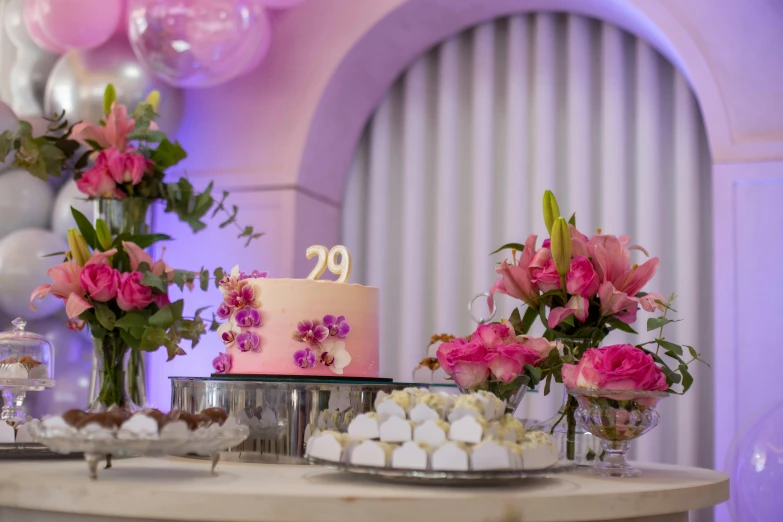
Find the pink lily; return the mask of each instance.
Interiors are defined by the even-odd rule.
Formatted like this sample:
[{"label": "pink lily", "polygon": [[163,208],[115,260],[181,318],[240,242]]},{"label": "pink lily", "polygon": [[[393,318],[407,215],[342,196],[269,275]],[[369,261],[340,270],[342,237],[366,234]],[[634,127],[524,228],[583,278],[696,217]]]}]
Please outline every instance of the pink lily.
[{"label": "pink lily", "polygon": [[566,307],[557,307],[552,309],[548,317],[548,325],[550,329],[553,329],[561,323],[566,318],[572,315],[574,315],[579,322],[584,322],[588,315],[588,303],[581,295],[573,295],[566,304]]},{"label": "pink lily", "polygon": [[637,299],[639,303],[645,311],[652,312],[656,309],[662,312],[667,308],[665,306],[657,302],[666,303],[665,299],[659,294],[651,292],[644,296]]},{"label": "pink lily", "polygon": [[505,294],[528,303],[534,300],[538,297],[538,289],[533,283],[529,269],[536,253],[536,247],[537,235],[529,235],[525,243],[525,248],[521,253],[518,262],[514,265],[509,265],[506,259],[502,262],[500,267],[496,268],[496,272],[501,276],[496,282],[490,291],[490,307],[492,304],[492,295],[497,292]]},{"label": "pink lily", "polygon": [[111,107],[110,113],[105,120],[105,127],[87,122],[82,122],[75,125],[72,134],[72,138],[78,141],[85,143],[89,140],[96,142],[100,147],[105,149],[113,146],[117,148],[120,152],[124,152],[128,142],[127,135],[134,131],[135,119],[128,118],[127,109],[124,105],[114,102]]},{"label": "pink lily", "polygon": [[84,298],[85,292],[80,283],[79,278],[82,268],[76,263],[70,260],[58,265],[54,266],[47,271],[47,275],[52,279],[53,283],[41,285],[34,290],[31,296],[30,303],[31,310],[35,311],[34,299],[42,299],[50,293],[66,302],[66,313],[70,319],[76,318],[83,312],[93,306]]},{"label": "pink lily", "polygon": [[618,239],[608,235],[604,243],[595,245],[595,253],[594,264],[601,280],[604,282],[608,281],[612,283],[617,291],[622,292],[630,296],[635,296],[653,277],[659,263],[659,259],[655,257],[648,260],[641,265],[630,265],[630,250],[623,245]]},{"label": "pink lily", "polygon": [[601,285],[598,291],[601,315],[614,315],[619,320],[627,324],[631,324],[636,321],[636,317],[638,308],[637,300],[630,297],[625,293],[617,291],[610,281],[607,281]]},{"label": "pink lily", "polygon": [[159,277],[163,276],[164,274],[168,275],[173,273],[173,268],[165,263],[161,257],[157,262],[153,262],[151,256],[138,246],[135,243],[123,241],[122,244],[125,251],[129,255],[132,270],[136,271],[141,263],[145,263],[150,267],[150,271],[155,275]]}]

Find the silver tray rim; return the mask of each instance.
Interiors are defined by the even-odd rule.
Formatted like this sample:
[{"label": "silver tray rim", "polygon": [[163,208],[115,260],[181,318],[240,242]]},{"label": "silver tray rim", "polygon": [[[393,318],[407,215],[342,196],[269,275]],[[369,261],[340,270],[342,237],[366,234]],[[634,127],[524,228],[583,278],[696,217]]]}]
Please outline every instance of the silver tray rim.
[{"label": "silver tray rim", "polygon": [[531,478],[550,478],[555,475],[570,472],[579,468],[577,464],[563,460],[549,467],[536,470],[496,470],[474,471],[422,470],[377,467],[353,465],[342,462],[335,462],[308,456],[307,460],[310,464],[353,474],[373,476],[394,482],[405,483],[440,485],[469,485],[473,486],[485,484],[490,485],[503,481],[512,481]]}]

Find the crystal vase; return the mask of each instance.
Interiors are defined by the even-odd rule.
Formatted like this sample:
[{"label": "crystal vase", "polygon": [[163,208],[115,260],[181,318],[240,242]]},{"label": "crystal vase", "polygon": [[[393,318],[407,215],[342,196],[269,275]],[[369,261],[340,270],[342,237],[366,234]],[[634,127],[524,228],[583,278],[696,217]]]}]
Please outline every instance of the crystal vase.
[{"label": "crystal vase", "polygon": [[488,380],[477,386],[469,388],[465,388],[458,385],[459,390],[463,393],[470,393],[478,391],[487,391],[495,395],[506,403],[506,413],[513,415],[524,397],[528,388],[529,376],[521,375],[511,382],[507,382],[496,380]]},{"label": "crystal vase", "polygon": [[[531,426],[532,430],[543,431],[552,435],[559,450],[559,458],[571,461],[581,466],[593,466],[602,453],[601,441],[586,429],[578,425],[575,416],[578,405],[577,399],[569,394],[563,386],[563,401],[561,406],[553,416],[546,420]],[[556,340],[561,354],[565,356],[569,355],[578,360],[588,348],[597,347],[599,343],[593,339],[587,338],[560,338]]]},{"label": "crystal vase", "polygon": [[[140,351],[131,349],[120,337],[118,331],[114,330],[102,336],[93,337],[94,351],[90,390],[90,407],[118,405],[125,407],[132,405],[144,405],[146,401],[146,380],[143,355]],[[151,199],[129,197],[121,200],[105,198],[97,199],[95,203],[95,217],[105,222],[113,240],[122,235],[127,237],[150,233]]]},{"label": "crystal vase", "polygon": [[576,398],[578,404],[576,419],[579,425],[602,440],[603,456],[593,468],[596,474],[609,477],[635,477],[642,473],[631,465],[626,461],[626,455],[630,441],[642,435],[657,426],[660,417],[655,408],[661,399],[668,396],[667,392],[650,391],[591,390],[576,388],[567,390],[571,396]]}]

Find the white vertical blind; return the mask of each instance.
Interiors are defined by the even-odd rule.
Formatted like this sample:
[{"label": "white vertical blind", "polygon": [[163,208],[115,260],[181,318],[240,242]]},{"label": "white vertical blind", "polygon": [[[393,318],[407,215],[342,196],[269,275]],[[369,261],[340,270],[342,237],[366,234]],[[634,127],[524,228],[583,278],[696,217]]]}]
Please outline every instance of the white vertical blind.
[{"label": "white vertical blind", "polygon": [[[523,241],[530,232],[545,236],[540,199],[545,189],[555,189],[562,210],[577,211],[578,227],[588,234],[601,226],[607,233],[628,234],[662,260],[659,271],[648,288],[666,295],[677,290],[679,297],[674,306],[685,321],[672,326],[668,336],[697,347],[710,359],[711,348],[709,307],[710,263],[709,221],[705,209],[710,195],[708,150],[698,106],[684,77],[646,43],[613,26],[575,15],[545,13],[514,16],[485,23],[450,39],[421,57],[395,84],[368,125],[348,184],[343,215],[344,242],[355,251],[359,281],[382,288],[382,374],[404,380],[424,355],[430,334],[446,332],[465,335],[473,329],[466,307],[472,295],[487,291],[495,278],[493,266],[501,257],[488,254],[503,242]],[[639,459],[711,465],[711,372],[698,367],[696,385],[689,395],[664,400],[662,425],[634,443]],[[551,414],[560,398],[531,394],[520,411],[522,416],[540,418]],[[507,317],[516,302],[501,297],[499,313]],[[637,328],[645,330],[646,315],[640,313]],[[630,337],[617,335],[606,340],[621,342]]]}]

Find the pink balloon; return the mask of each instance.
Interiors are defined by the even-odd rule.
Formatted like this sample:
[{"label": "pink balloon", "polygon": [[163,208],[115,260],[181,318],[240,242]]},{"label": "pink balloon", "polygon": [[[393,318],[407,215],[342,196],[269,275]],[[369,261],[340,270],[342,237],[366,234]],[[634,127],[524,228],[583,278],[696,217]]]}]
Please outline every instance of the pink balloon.
[{"label": "pink balloon", "polygon": [[121,13],[117,27],[115,32],[121,34],[126,35],[128,34],[129,16],[129,8],[127,0],[120,0],[121,4]]},{"label": "pink balloon", "polygon": [[107,41],[114,34],[121,17],[123,6],[122,0],[37,0],[37,9],[41,28],[49,39],[59,45],[68,49],[87,50],[98,47]]},{"label": "pink balloon", "polygon": [[224,83],[244,73],[263,59],[269,47],[271,39],[271,28],[266,11],[256,0],[130,0],[129,37],[135,53],[140,62],[166,82],[179,87],[207,87]]},{"label": "pink balloon", "polygon": [[302,4],[305,0],[259,0],[261,4],[265,7],[269,9],[289,9],[296,6]]},{"label": "pink balloon", "polygon": [[63,54],[67,49],[53,41],[45,34],[40,25],[40,21],[38,9],[38,0],[25,0],[23,19],[29,35],[35,44],[42,49],[57,54]]}]

